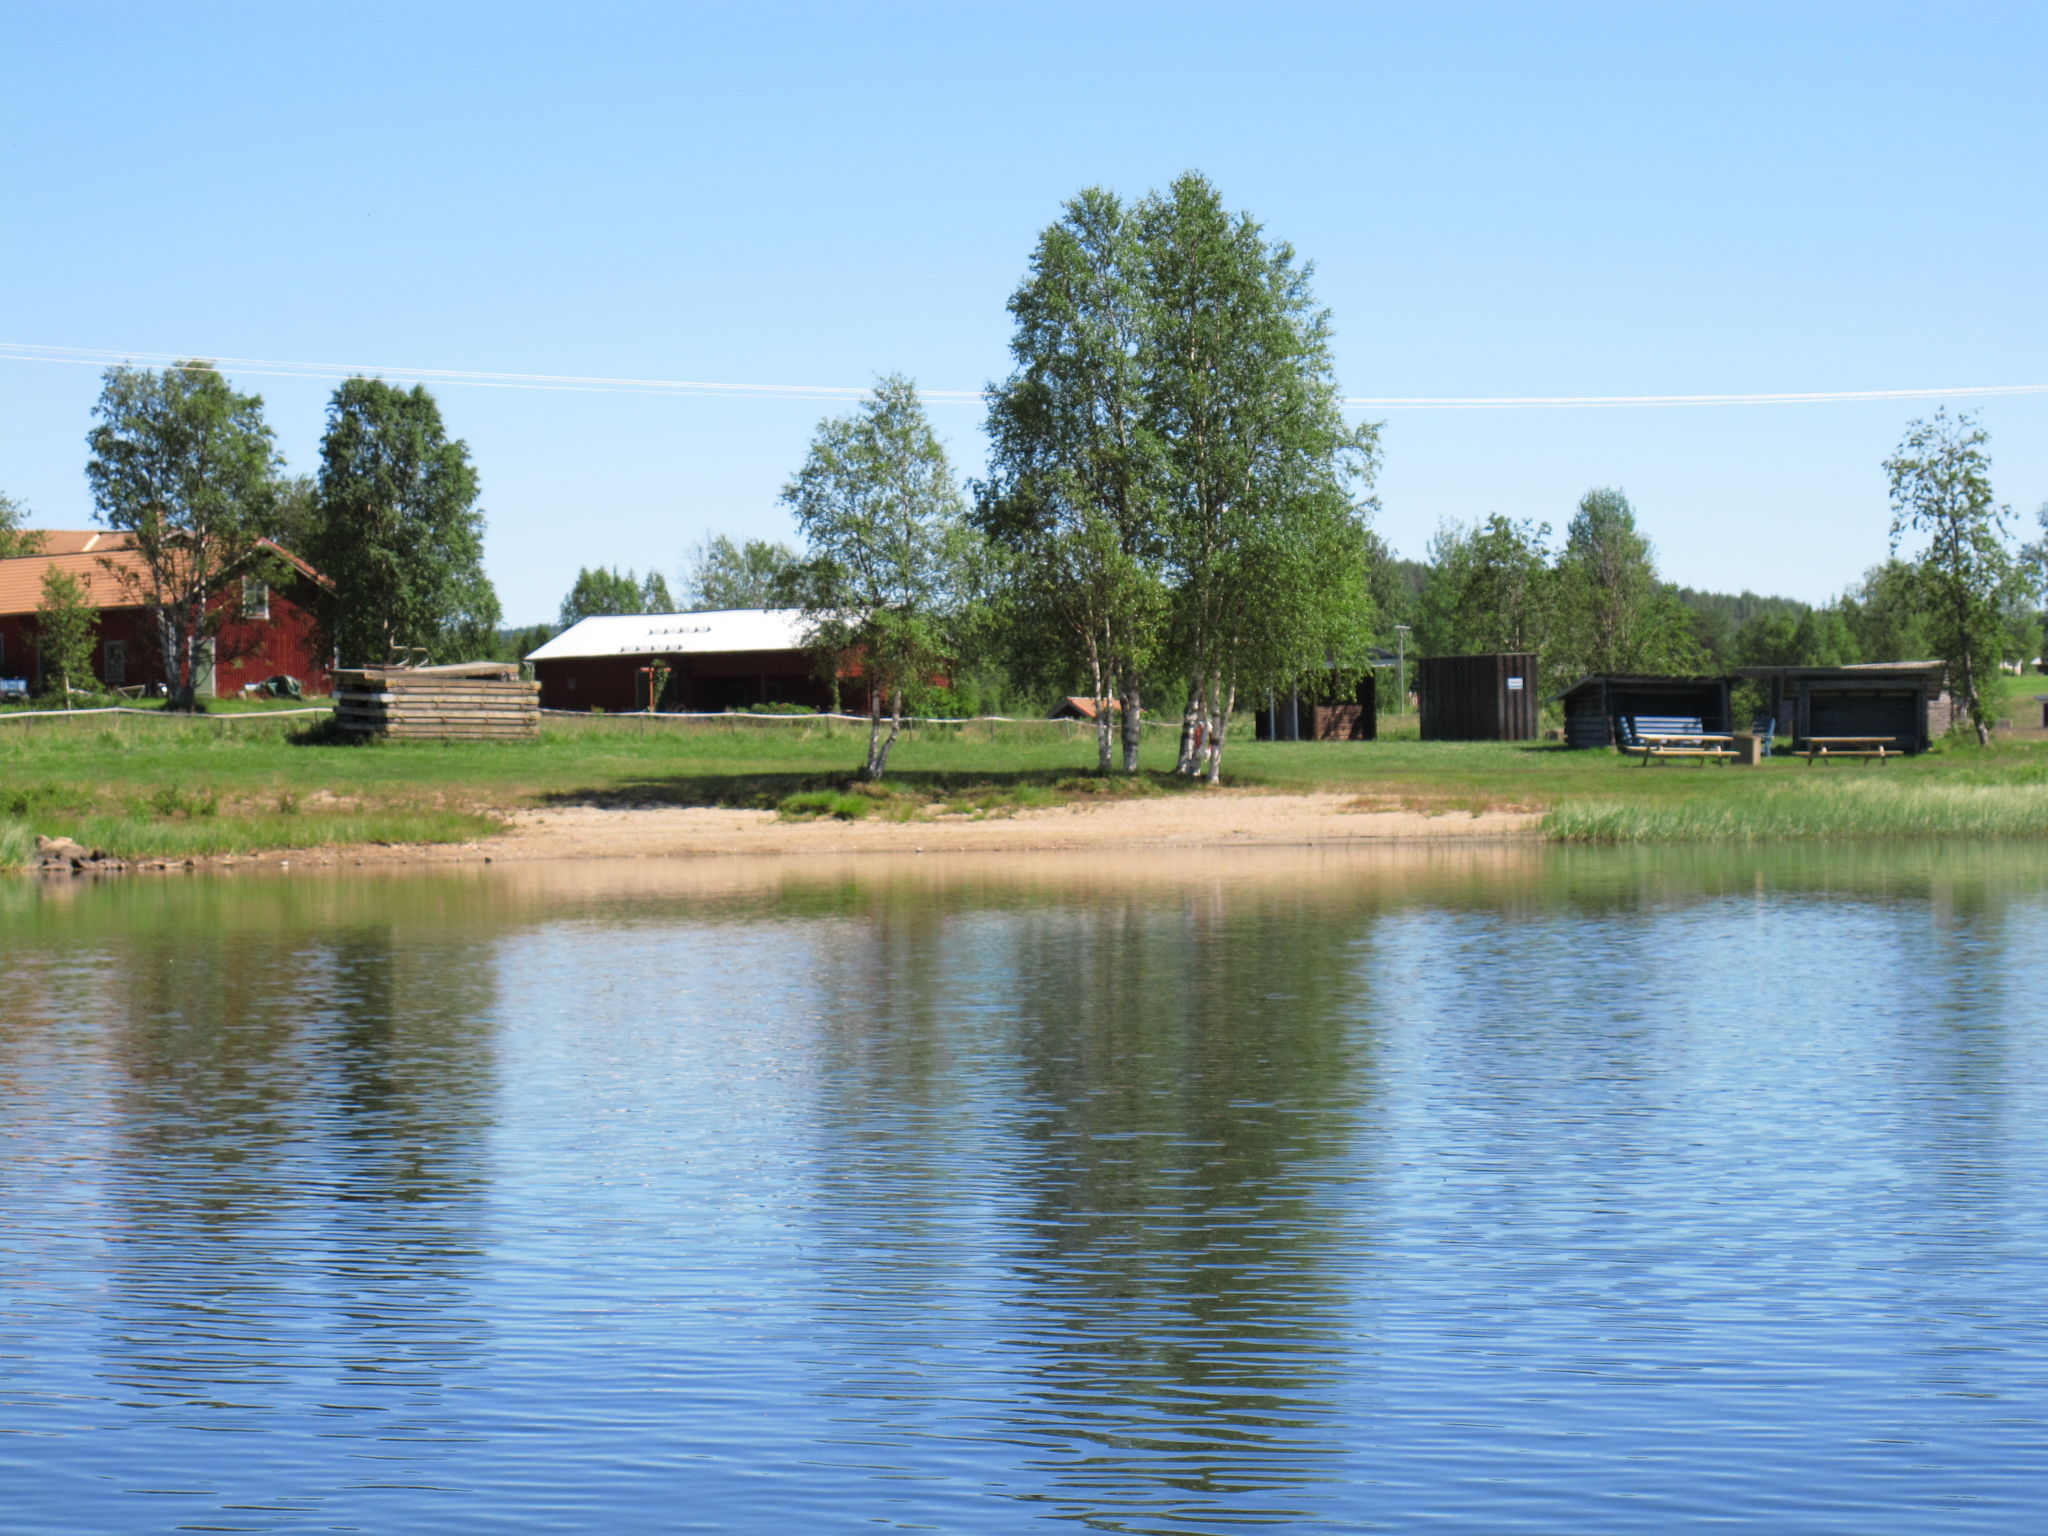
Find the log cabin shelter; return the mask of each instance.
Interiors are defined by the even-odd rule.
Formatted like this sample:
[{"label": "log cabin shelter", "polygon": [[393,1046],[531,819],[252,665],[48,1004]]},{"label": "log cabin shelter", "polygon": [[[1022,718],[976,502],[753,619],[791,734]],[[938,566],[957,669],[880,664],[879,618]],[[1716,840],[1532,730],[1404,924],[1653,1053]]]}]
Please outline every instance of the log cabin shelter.
[{"label": "log cabin shelter", "polygon": [[[39,530],[43,546],[37,553],[0,560],[0,678],[23,680],[38,690],[43,682],[37,615],[45,576],[54,569],[74,577],[95,613],[90,669],[95,680],[111,691],[130,694],[159,693],[168,681],[155,628],[143,599],[148,569],[126,533],[112,530]],[[306,693],[326,694],[331,684],[330,658],[321,648],[316,620],[322,577],[301,559],[267,539],[258,543],[272,558],[281,584],[253,577],[216,594],[208,606],[215,637],[201,648],[196,684],[199,696],[230,697],[280,674],[296,679]]]},{"label": "log cabin shelter", "polygon": [[[667,712],[716,713],[762,705],[788,704],[823,710],[833,707],[832,686],[819,675],[818,659],[804,645],[805,629],[797,610],[742,609],[691,613],[592,616],[582,620],[527,655],[540,686],[540,707],[547,710],[625,712],[655,709]],[[864,711],[867,693],[850,670],[841,670],[840,708]],[[650,668],[667,667],[658,696],[649,704]]]},{"label": "log cabin shelter", "polygon": [[1265,741],[1372,741],[1377,739],[1377,681],[1375,672],[1368,668],[1355,685],[1348,688],[1332,686],[1269,695],[1263,707],[1254,712],[1255,739]]},{"label": "log cabin shelter", "polygon": [[1564,707],[1564,745],[1573,748],[1615,747],[1627,739],[1621,720],[1642,717],[1697,719],[1703,732],[1729,732],[1732,683],[1728,676],[1668,676],[1625,674],[1593,674],[1581,679],[1552,697]]},{"label": "log cabin shelter", "polygon": [[1765,685],[1768,715],[1775,721],[1775,733],[1792,737],[1795,750],[1801,750],[1810,737],[1892,737],[1907,752],[1923,751],[1950,729],[1955,715],[1945,663],[1938,661],[1905,661],[1829,667],[1749,667],[1736,669],[1736,677]]},{"label": "log cabin shelter", "polygon": [[1490,653],[1473,655],[1420,658],[1417,663],[1417,689],[1420,706],[1419,734],[1422,740],[1503,741],[1535,740],[1539,725],[1538,656],[1534,653]]}]

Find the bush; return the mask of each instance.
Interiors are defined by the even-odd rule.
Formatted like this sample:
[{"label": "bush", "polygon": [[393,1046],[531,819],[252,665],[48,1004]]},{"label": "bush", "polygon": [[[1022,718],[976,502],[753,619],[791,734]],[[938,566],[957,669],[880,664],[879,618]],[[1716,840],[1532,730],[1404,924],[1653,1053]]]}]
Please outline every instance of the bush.
[{"label": "bush", "polygon": [[860,794],[825,790],[798,793],[785,797],[776,807],[780,815],[793,819],[803,819],[826,816],[849,821],[865,818],[878,802],[874,798]]}]

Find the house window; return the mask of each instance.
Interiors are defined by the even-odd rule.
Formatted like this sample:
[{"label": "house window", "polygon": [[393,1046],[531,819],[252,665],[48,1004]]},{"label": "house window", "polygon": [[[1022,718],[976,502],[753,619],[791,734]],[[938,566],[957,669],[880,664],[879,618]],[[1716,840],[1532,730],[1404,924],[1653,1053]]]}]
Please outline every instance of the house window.
[{"label": "house window", "polygon": [[270,619],[270,589],[267,583],[257,577],[244,577],[242,583],[242,595],[241,612],[243,618],[265,620]]},{"label": "house window", "polygon": [[111,641],[105,643],[103,660],[104,680],[109,687],[118,687],[126,683],[125,660],[125,642]]}]

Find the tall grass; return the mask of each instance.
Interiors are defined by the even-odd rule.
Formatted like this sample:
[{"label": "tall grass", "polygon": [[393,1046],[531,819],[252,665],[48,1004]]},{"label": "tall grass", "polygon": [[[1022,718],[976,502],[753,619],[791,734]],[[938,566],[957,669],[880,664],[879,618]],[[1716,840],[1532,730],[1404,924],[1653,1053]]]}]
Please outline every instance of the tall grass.
[{"label": "tall grass", "polygon": [[1867,839],[2048,839],[2048,789],[2028,786],[1866,782],[1790,786],[1746,797],[1621,801],[1583,800],[1558,805],[1545,816],[1541,830],[1550,840],[1579,843],[1698,842],[1762,843]]}]

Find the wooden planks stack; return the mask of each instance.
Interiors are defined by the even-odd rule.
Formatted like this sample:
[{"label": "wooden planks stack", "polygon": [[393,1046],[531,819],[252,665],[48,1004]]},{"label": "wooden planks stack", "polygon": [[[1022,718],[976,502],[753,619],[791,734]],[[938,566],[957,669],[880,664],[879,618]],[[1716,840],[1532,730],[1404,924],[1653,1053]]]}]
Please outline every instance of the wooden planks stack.
[{"label": "wooden planks stack", "polygon": [[467,663],[432,667],[342,669],[334,674],[336,721],[343,730],[398,739],[532,740],[539,735],[539,684],[522,680],[516,663]]}]

